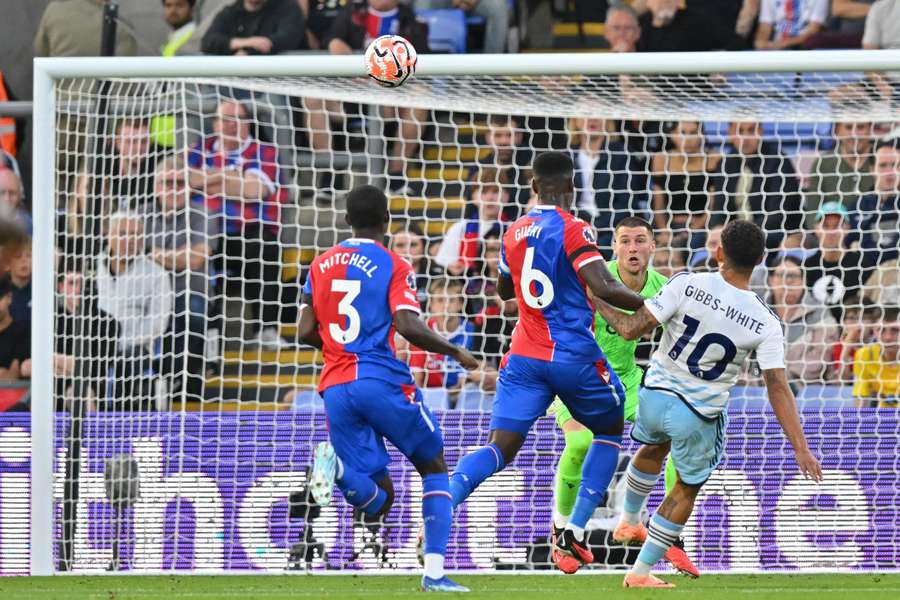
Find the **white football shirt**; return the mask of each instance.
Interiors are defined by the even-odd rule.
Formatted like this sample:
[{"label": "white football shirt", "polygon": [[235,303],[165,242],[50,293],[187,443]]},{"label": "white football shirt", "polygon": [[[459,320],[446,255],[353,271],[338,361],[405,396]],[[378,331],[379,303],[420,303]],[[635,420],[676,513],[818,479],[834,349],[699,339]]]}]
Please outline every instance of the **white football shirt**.
[{"label": "white football shirt", "polygon": [[673,393],[682,398],[700,417],[713,420],[726,408],[731,388],[735,385],[746,359],[754,350],[761,369],[785,368],[785,343],[781,322],[769,306],[751,291],[739,289],[727,283],[718,272],[706,273],[681,273],[675,274],[658,293],[645,301],[645,306],[666,328],[658,348],[651,359],[644,381],[645,387]]}]

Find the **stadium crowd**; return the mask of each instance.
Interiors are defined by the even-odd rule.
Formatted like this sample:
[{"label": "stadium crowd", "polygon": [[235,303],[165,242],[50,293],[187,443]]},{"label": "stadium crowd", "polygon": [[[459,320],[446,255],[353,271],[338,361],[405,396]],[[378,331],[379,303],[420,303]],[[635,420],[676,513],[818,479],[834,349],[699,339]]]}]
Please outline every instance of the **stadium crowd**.
[{"label": "stadium crowd", "polygon": [[[532,204],[529,167],[538,148],[568,149],[576,166],[574,211],[597,227],[599,246],[611,259],[616,225],[628,215],[647,218],[656,238],[644,259],[662,274],[713,269],[722,226],[733,217],[751,218],[766,230],[768,257],[754,276],[754,288],[785,324],[791,382],[796,386],[852,384],[857,406],[895,406],[900,378],[900,139],[886,123],[838,122],[807,158],[781,147],[762,122],[736,121],[715,136],[699,121],[625,122],[598,118],[542,121],[495,115],[483,119],[483,132],[472,143],[482,149],[464,171],[462,216],[439,237],[428,235],[427,223],[412,218],[398,221],[388,244],[415,266],[420,301],[430,327],[479,354],[484,367],[467,377],[451,360],[398,343],[398,353],[413,366],[419,386],[450,390],[449,406],[467,383],[491,392],[516,316],[516,303],[499,300],[495,287],[503,231]],[[223,349],[212,344],[234,318],[243,330],[239,342],[281,352],[296,344],[281,333],[294,314],[296,282],[283,284],[283,211],[293,200],[285,147],[265,138],[253,94],[218,96],[209,126],[185,147],[159,133],[159,120],[140,116],[115,118],[99,162],[66,165],[58,185],[67,192],[58,209],[57,345],[54,358],[61,409],[69,397],[86,397],[99,408],[163,408],[174,391],[202,400],[207,376],[220,374]],[[469,27],[482,35],[475,51],[502,52],[528,42],[528,33],[509,44],[519,11],[540,12],[542,1],[468,0],[293,0],[161,0],[170,34],[161,54],[270,54],[310,50],[342,54],[361,51],[375,35],[397,31],[426,53],[433,41],[424,10],[454,8],[471,16]],[[896,0],[635,0],[631,2],[567,2],[559,15],[604,21],[604,45],[613,52],[632,52],[900,47],[900,3]],[[0,379],[30,378],[31,249],[21,250],[0,282]],[[34,40],[37,55],[95,54],[101,19],[99,0],[62,0],[49,3]],[[386,151],[387,188],[400,197],[436,195],[408,172],[418,161],[434,117],[423,109],[385,110],[398,129]],[[293,112],[300,144],[314,153],[329,153],[344,136],[353,108],[307,97]],[[29,233],[32,223],[14,150],[5,146],[0,158],[0,204]],[[854,94],[868,101],[900,102],[900,80],[887,73],[844,88],[830,100]],[[314,205],[326,211],[338,206],[338,172],[318,168]],[[137,53],[132,30],[119,28],[117,54]],[[84,141],[75,139],[70,149],[85,153]],[[645,360],[652,344],[649,339],[638,351]],[[226,301],[242,307],[229,317]],[[758,384],[753,372],[746,373],[745,384]]]}]

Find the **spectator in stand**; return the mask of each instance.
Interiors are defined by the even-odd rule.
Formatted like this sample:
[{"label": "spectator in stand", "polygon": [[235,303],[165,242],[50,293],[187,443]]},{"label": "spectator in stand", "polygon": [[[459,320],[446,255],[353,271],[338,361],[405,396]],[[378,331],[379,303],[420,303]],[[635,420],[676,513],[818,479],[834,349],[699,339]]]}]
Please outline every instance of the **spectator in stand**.
[{"label": "spectator in stand", "polygon": [[841,326],[841,338],[834,346],[832,355],[835,369],[837,373],[837,383],[844,385],[853,381],[854,375],[853,367],[856,352],[866,345],[874,342],[881,314],[881,310],[878,305],[872,303],[867,299],[856,296],[846,297]]},{"label": "spectator in stand", "polygon": [[874,187],[874,178],[871,173],[874,164],[872,153],[874,142],[871,122],[839,122],[834,124],[833,135],[835,143],[834,149],[817,157],[811,168],[804,191],[805,201],[805,226],[809,231],[814,228],[818,209],[824,201],[831,200],[842,201],[849,210],[854,210],[860,196],[869,192]]},{"label": "spectator in stand", "polygon": [[281,250],[278,240],[281,204],[287,201],[287,190],[282,185],[277,150],[274,145],[262,142],[252,136],[248,108],[237,100],[226,99],[219,102],[213,134],[193,145],[188,153],[189,185],[195,194],[192,200],[204,203],[209,216],[220,220],[217,226],[224,238],[219,244],[219,270],[232,272],[241,287],[241,296],[250,306],[257,320],[250,324],[257,343],[267,347],[276,348],[286,345],[279,332],[279,318]]},{"label": "spectator in stand", "polygon": [[[514,117],[507,115],[491,115],[488,120],[488,126],[485,136],[485,144],[491,151],[477,162],[482,166],[492,166],[502,170],[504,180],[511,186],[510,192],[512,203],[504,205],[503,213],[506,220],[513,221],[525,212],[522,207],[528,204],[532,194],[531,187],[531,164],[533,160],[533,151],[523,144],[523,131],[518,120]],[[472,171],[471,179],[479,177],[480,171]]]},{"label": "spectator in stand", "polygon": [[424,235],[420,226],[415,223],[409,223],[405,227],[393,233],[390,238],[390,248],[396,253],[411,264],[416,275],[416,290],[420,305],[424,311],[427,304],[427,291],[430,281],[444,275],[444,271],[431,257],[426,254]]},{"label": "spectator in stand", "polygon": [[[156,152],[151,139],[149,121],[141,118],[125,117],[116,121],[112,141],[104,153],[98,177],[93,176],[85,170],[81,171],[75,181],[75,188],[84,190],[86,204],[90,195],[91,188],[101,196],[101,205],[86,216],[105,216],[117,211],[142,211],[153,202],[153,175],[156,159]],[[93,222],[99,224],[100,220],[95,218]],[[97,235],[101,232],[87,232]],[[87,203],[85,209],[92,208]]]},{"label": "spectator in stand", "polygon": [[305,22],[303,14],[296,0],[236,0],[233,4],[225,7],[217,14],[202,39],[201,48],[204,53],[222,55],[268,55],[306,48]]},{"label": "spectator in stand", "polygon": [[[481,385],[484,390],[491,391],[496,387],[497,371],[490,369],[467,372],[453,359],[445,355],[435,355],[411,345],[410,350],[410,369],[417,386],[421,388],[445,388],[448,393],[448,408],[452,409],[456,408],[460,392],[468,381]],[[429,287],[429,316],[426,324],[440,335],[453,343],[472,350],[474,345],[475,327],[463,314],[464,302],[462,281],[451,279],[436,279]]]},{"label": "spectator in stand", "polygon": [[0,166],[0,214],[15,221],[30,237],[33,230],[33,223],[31,215],[24,205],[24,187],[20,178],[13,170]]},{"label": "spectator in stand", "polygon": [[196,36],[196,23],[194,19],[194,11],[196,0],[162,0],[164,11],[164,19],[171,30],[166,41],[161,50],[162,56],[169,57],[180,55],[195,54],[199,53],[199,45]]},{"label": "spectator in stand", "polygon": [[709,215],[712,209],[722,202],[717,198],[720,191],[721,154],[707,151],[700,123],[696,121],[680,121],[667,124],[664,130],[666,141],[663,151],[653,156],[651,163],[652,205],[653,222],[658,244],[662,246],[670,244],[677,247],[698,248],[703,246]]},{"label": "spectator in stand", "polygon": [[325,49],[323,43],[334,22],[338,15],[351,0],[297,0],[305,18],[308,47],[315,50]]},{"label": "spectator in stand", "polygon": [[576,191],[574,206],[576,215],[592,223],[598,231],[598,246],[610,256],[614,228],[620,220],[646,208],[648,200],[645,186],[636,185],[635,166],[620,137],[615,134],[615,121],[598,118],[574,118],[569,120],[569,136],[575,170],[574,179]]},{"label": "spectator in stand", "polygon": [[637,46],[639,52],[661,52],[731,50],[740,50],[746,47],[744,40],[735,33],[734,29],[707,15],[690,7],[681,9],[679,0],[646,0],[648,11],[640,16],[641,34]]},{"label": "spectator in stand", "polygon": [[828,0],[761,0],[759,22],[754,45],[759,50],[779,50],[801,48],[808,39],[821,31],[828,19],[829,5]]},{"label": "spectator in stand", "polygon": [[497,287],[502,240],[500,230],[491,230],[483,239],[481,245],[481,263],[476,273],[469,278],[465,289],[466,303],[465,312],[479,332],[472,351],[481,356],[492,368],[498,368],[500,359],[511,335],[517,308],[515,300],[504,301],[498,296]]},{"label": "spectator in stand", "polygon": [[118,321],[97,306],[96,295],[90,282],[86,280],[80,265],[71,264],[64,267],[57,280],[57,309],[55,333],[54,370],[56,385],[57,411],[73,411],[73,400],[78,399],[85,402],[83,409],[89,411],[97,409],[95,402],[105,397],[107,376],[116,355],[117,341],[120,335]]},{"label": "spectator in stand", "polygon": [[877,336],[877,342],[863,347],[856,351],[853,367],[854,378],[853,395],[856,400],[855,405],[859,407],[897,408],[900,397],[900,311],[895,305],[883,309]]},{"label": "spectator in stand", "polygon": [[173,312],[174,297],[168,273],[145,254],[143,217],[134,213],[118,212],[109,217],[108,249],[96,257],[95,262],[98,307],[116,319],[119,325],[114,396],[123,409],[149,409],[152,402],[152,378],[148,374],[154,372],[157,346],[168,329]]},{"label": "spectator in stand", "polygon": [[[41,57],[99,56],[102,33],[104,0],[56,0],[49,3],[44,11],[34,39],[34,47],[35,55]],[[137,44],[129,28],[118,26],[114,53],[118,56],[134,56],[137,52]]]},{"label": "spectator in stand", "polygon": [[[864,49],[895,49],[900,48],[900,3],[896,0],[877,0],[872,6],[866,19],[862,45]],[[892,100],[895,105],[900,101],[900,70],[882,73],[870,72],[869,77],[877,87],[885,100]]]},{"label": "spectator in stand", "polygon": [[30,333],[32,306],[32,246],[28,244],[21,247],[10,262],[9,273],[9,278],[13,288],[13,299],[9,309],[11,315],[16,322],[24,324]]},{"label": "spectator in stand", "polygon": [[828,308],[816,300],[804,284],[804,271],[799,259],[791,255],[782,255],[771,267],[768,283],[770,292],[767,300],[783,324],[786,343],[786,360],[788,377],[794,384],[822,384],[834,378],[835,373],[830,369],[832,348],[839,336],[838,325]]},{"label": "spectator in stand", "polygon": [[474,217],[466,218],[450,226],[443,238],[440,249],[435,257],[435,262],[450,274],[456,276],[461,276],[476,264],[479,254],[479,244],[488,232],[502,229],[501,216],[502,207],[507,204],[509,195],[505,187],[506,181],[501,170],[489,167],[485,167],[480,170],[478,179],[470,185],[471,205],[475,207],[477,213]]},{"label": "spectator in stand", "polygon": [[739,215],[754,222],[765,231],[767,249],[801,246],[802,202],[798,181],[791,160],[781,154],[777,145],[763,141],[762,123],[756,122],[732,122],[729,128],[729,139],[731,150],[727,152],[722,163],[723,181],[722,186],[724,206],[717,208],[712,222],[722,222],[732,215]]},{"label": "spectator in stand", "polygon": [[872,5],[876,0],[831,0],[831,27],[810,38],[804,46],[808,49],[835,49],[840,48],[853,49],[860,48],[865,28],[865,22]]},{"label": "spectator in stand", "polygon": [[155,175],[156,204],[147,215],[147,231],[151,259],[171,273],[175,295],[173,324],[174,342],[172,350],[173,362],[162,369],[167,373],[178,373],[185,369],[188,374],[186,390],[193,399],[202,399],[203,360],[205,353],[206,319],[210,294],[210,259],[216,242],[219,238],[218,220],[209,218],[204,205],[194,202],[189,203],[185,167],[180,159],[170,157],[160,162]]},{"label": "spectator in stand", "polygon": [[875,150],[874,187],[872,192],[860,198],[857,213],[858,226],[861,236],[860,247],[872,264],[879,264],[897,258],[900,250],[900,137],[877,143]]},{"label": "spectator in stand", "polygon": [[432,9],[445,9],[454,8],[463,10],[468,14],[483,17],[485,20],[484,53],[505,53],[507,40],[510,15],[507,0],[414,0],[415,10]]},{"label": "spectator in stand", "polygon": [[[345,55],[365,50],[371,41],[382,35],[397,34],[409,40],[420,54],[428,53],[428,25],[417,19],[412,9],[398,0],[353,0],[338,14],[323,44],[331,54]],[[428,110],[404,108],[388,108],[386,118],[399,118],[399,140],[390,145],[388,167],[389,187],[392,192],[409,194],[413,191],[406,180],[405,171],[407,161],[414,156],[418,148],[423,126],[428,117]],[[305,103],[308,121],[307,126],[313,133],[311,143],[314,150],[322,151],[330,148],[328,117],[323,100],[306,98]]]},{"label": "spectator in stand", "polygon": [[611,51],[625,53],[636,52],[641,33],[641,28],[638,15],[632,7],[627,4],[613,4],[607,8],[604,31],[604,36]]},{"label": "spectator in stand", "polygon": [[880,306],[900,305],[900,259],[895,259],[883,263],[872,269],[871,273],[865,281],[863,288],[863,298],[874,304]]},{"label": "spectator in stand", "polygon": [[850,229],[850,214],[841,202],[829,201],[821,206],[818,213],[815,232],[818,246],[806,259],[803,266],[806,278],[806,285],[815,300],[829,308],[836,321],[840,322],[843,318],[842,313],[847,304],[847,299],[853,297],[858,298],[861,292],[862,283],[868,275],[871,266],[860,251],[846,249],[845,239]]},{"label": "spectator in stand", "polygon": [[28,342],[29,335],[25,325],[14,321],[9,311],[13,296],[13,287],[8,276],[0,276],[0,380],[17,380],[30,378],[30,370],[25,363],[30,363],[30,350]]},{"label": "spectator in stand", "polygon": [[671,278],[675,274],[687,270],[684,251],[680,249],[667,246],[663,247],[658,245],[652,260],[653,268],[667,278]]}]

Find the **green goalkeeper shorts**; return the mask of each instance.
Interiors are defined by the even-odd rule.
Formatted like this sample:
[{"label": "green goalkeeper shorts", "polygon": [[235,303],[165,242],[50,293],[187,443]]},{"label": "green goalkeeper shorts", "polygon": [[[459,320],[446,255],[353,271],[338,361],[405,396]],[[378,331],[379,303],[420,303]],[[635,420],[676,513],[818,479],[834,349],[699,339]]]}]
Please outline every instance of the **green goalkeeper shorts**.
[{"label": "green goalkeeper shorts", "polygon": [[[638,405],[638,392],[642,377],[642,373],[640,369],[636,370],[621,378],[620,379],[626,392],[626,397],[624,409],[624,419],[630,422],[634,422]],[[551,406],[551,410],[555,417],[557,425],[561,427],[567,422],[573,418],[568,409],[559,398],[556,398]]]}]

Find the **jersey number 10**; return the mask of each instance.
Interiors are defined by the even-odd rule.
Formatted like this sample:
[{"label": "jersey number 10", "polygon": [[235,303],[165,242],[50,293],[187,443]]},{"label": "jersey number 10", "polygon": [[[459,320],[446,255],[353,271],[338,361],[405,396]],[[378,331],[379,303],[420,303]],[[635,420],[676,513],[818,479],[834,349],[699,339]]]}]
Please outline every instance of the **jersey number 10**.
[{"label": "jersey number 10", "polygon": [[[719,333],[707,333],[698,340],[694,349],[688,357],[686,362],[689,372],[694,376],[704,380],[711,381],[719,378],[727,367],[735,357],[737,351],[733,342],[725,336]],[[681,355],[685,347],[696,334],[700,321],[685,314],[682,319],[686,327],[685,331],[668,353],[669,357],[674,361]],[[699,364],[709,347],[714,344],[719,345],[724,350],[724,354],[709,370],[702,370]]]}]

